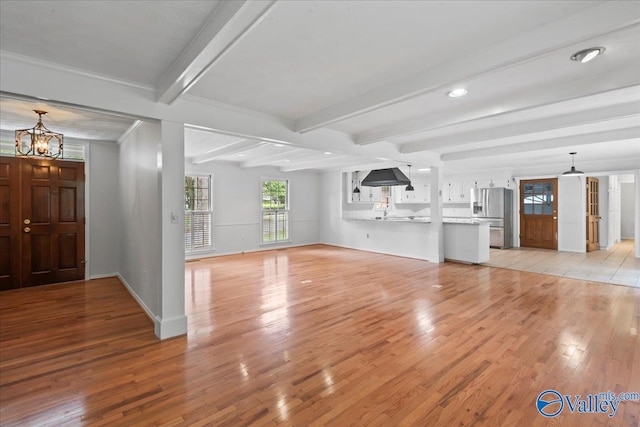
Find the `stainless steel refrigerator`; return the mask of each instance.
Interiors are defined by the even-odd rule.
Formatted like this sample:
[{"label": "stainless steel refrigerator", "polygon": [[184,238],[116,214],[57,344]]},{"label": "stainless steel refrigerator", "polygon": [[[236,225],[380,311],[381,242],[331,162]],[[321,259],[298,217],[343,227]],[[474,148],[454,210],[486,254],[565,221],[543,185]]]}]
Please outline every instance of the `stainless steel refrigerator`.
[{"label": "stainless steel refrigerator", "polygon": [[470,201],[472,215],[473,219],[479,222],[488,222],[490,225],[490,246],[502,249],[511,248],[513,245],[513,230],[514,226],[513,215],[513,190],[505,188],[479,188],[477,189],[472,189]]}]

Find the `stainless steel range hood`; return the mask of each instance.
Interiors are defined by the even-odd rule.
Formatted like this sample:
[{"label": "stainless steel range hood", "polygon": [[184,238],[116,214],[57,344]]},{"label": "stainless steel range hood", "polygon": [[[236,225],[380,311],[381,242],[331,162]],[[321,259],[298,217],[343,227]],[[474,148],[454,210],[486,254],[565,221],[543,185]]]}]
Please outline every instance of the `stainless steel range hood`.
[{"label": "stainless steel range hood", "polygon": [[410,179],[397,167],[395,168],[373,170],[365,177],[361,184],[363,186],[375,187],[388,186],[397,186],[410,184]]}]

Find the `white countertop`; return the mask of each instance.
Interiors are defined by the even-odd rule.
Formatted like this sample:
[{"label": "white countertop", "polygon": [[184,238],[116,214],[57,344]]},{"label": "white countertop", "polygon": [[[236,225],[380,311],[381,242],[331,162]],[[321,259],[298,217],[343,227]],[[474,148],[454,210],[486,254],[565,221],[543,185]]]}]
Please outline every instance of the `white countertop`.
[{"label": "white countertop", "polygon": [[343,218],[344,220],[359,221],[373,221],[383,223],[413,223],[426,224],[431,223],[430,217],[416,217],[412,218],[406,217],[387,217],[385,218],[381,217],[375,218]]}]

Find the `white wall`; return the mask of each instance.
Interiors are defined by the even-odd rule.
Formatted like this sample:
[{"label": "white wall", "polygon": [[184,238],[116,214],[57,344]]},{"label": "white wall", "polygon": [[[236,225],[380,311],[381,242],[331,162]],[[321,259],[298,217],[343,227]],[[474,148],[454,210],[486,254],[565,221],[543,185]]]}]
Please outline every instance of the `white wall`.
[{"label": "white wall", "polygon": [[120,161],[119,174],[120,202],[119,231],[119,269],[120,277],[132,294],[154,320],[160,313],[161,280],[162,268],[162,232],[161,217],[162,207],[159,160],[161,137],[160,125],[143,122],[121,142],[119,156]]},{"label": "white wall", "polygon": [[90,142],[86,144],[85,153],[85,171],[87,178],[88,213],[87,218],[89,245],[87,245],[88,277],[93,278],[112,276],[116,275],[118,271],[118,260],[119,234],[113,230],[118,230],[119,226],[118,208],[119,202],[119,146],[115,143]]},{"label": "white wall", "polygon": [[558,180],[558,251],[581,252],[586,252],[586,218],[585,214],[586,204],[586,182],[584,176],[576,176],[564,177],[560,176]]},{"label": "white wall", "polygon": [[[269,167],[243,168],[228,162],[214,162],[197,165],[185,162],[185,174],[213,175],[213,202],[214,216],[213,239],[215,251],[202,252],[187,257],[219,255],[269,249],[271,248],[311,244],[320,242],[320,205],[324,203],[320,190],[320,174],[312,171],[305,171],[282,173],[277,168]],[[261,178],[289,179],[290,203],[290,242],[262,245],[261,216]]]},{"label": "white wall", "polygon": [[622,239],[634,239],[635,228],[634,207],[634,182],[628,183],[620,183],[620,233]]},{"label": "white wall", "polygon": [[608,189],[607,191],[609,196],[608,211],[608,246],[612,245],[620,240],[620,200],[619,179],[619,175],[610,175],[608,182]]}]

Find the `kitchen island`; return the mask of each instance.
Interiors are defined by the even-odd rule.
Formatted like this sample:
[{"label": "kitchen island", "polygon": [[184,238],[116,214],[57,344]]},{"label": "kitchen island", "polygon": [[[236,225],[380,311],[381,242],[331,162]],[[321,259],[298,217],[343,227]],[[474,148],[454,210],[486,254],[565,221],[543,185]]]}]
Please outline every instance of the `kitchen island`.
[{"label": "kitchen island", "polygon": [[445,260],[451,260],[476,264],[489,261],[490,251],[490,235],[489,224],[474,221],[471,219],[444,219],[444,254]]}]

